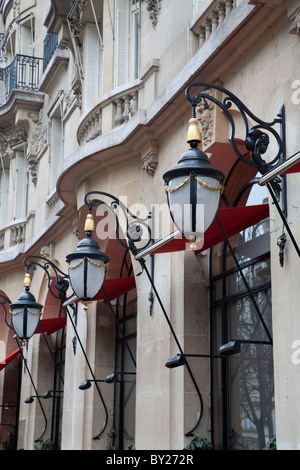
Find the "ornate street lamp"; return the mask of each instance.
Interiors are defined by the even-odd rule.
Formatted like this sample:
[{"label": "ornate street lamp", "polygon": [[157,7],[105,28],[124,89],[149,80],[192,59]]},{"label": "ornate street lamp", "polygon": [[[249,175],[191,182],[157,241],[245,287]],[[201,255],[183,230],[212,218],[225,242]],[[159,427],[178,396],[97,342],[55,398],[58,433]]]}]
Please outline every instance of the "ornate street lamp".
[{"label": "ornate street lamp", "polygon": [[[186,239],[193,241],[202,238],[205,233],[215,218],[219,207],[220,197],[224,188],[223,184],[225,176],[221,171],[212,167],[206,154],[198,148],[201,138],[196,117],[196,106],[203,102],[205,108],[208,108],[207,100],[211,101],[220,107],[229,120],[231,131],[230,141],[235,152],[239,158],[249,165],[253,166],[263,175],[273,169],[285,160],[285,145],[284,138],[274,129],[274,125],[279,123],[284,131],[284,108],[275,120],[269,123],[263,121],[258,118],[232,93],[217,84],[198,82],[191,84],[186,90],[186,97],[191,102],[192,110],[192,118],[189,123],[187,141],[190,145],[190,149],[183,153],[176,167],[165,172],[163,176],[171,216],[176,226]],[[251,159],[247,159],[240,151],[235,141],[235,124],[230,109],[233,103],[242,115],[245,126],[245,145],[251,154]],[[262,156],[267,150],[269,143],[269,133],[274,137],[278,145],[278,152],[272,161],[263,160]],[[207,93],[207,89],[215,89],[222,92],[225,97],[222,101]],[[277,178],[271,181],[271,185],[278,196],[280,189]],[[203,88],[203,91],[194,96],[190,94],[192,88]],[[254,120],[257,124],[249,130],[248,124],[249,119]]]},{"label": "ornate street lamp", "polygon": [[[105,253],[101,252],[98,244],[96,240],[91,237],[94,230],[94,221],[91,213],[94,206],[106,205],[115,218],[116,222],[116,235],[120,243],[135,254],[138,251],[134,243],[140,242],[143,232],[142,226],[146,227],[148,233],[146,246],[151,242],[151,233],[150,228],[144,219],[139,218],[130,212],[128,208],[118,199],[112,195],[101,191],[93,191],[85,194],[85,202],[88,208],[89,212],[86,219],[84,229],[86,233],[86,237],[79,242],[76,251],[69,253],[66,257],[68,268],[69,279],[74,292],[78,299],[84,304],[84,308],[87,309],[90,302],[95,298],[102,288],[105,278],[107,268],[109,264],[109,258]],[[119,230],[119,220],[116,211],[117,207],[123,211],[126,222],[126,234],[128,238],[128,245],[125,244],[120,235]],[[102,199],[94,198],[90,200],[90,194],[105,196],[113,201],[110,205]],[[135,220],[129,223],[129,216]]]},{"label": "ornate street lamp", "polygon": [[42,311],[43,306],[41,304],[37,303],[34,297],[29,290],[31,285],[31,278],[29,273],[26,273],[24,280],[25,291],[18,299],[18,301],[10,304],[10,310],[12,321],[12,325],[15,332],[18,337],[23,345],[26,345],[28,341],[34,334],[38,325]]},{"label": "ornate street lamp", "polygon": [[66,257],[68,265],[68,270],[70,282],[75,294],[81,301],[85,305],[84,308],[87,309],[89,304],[97,295],[100,291],[104,282],[106,273],[106,269],[109,264],[109,258],[106,254],[101,252],[98,244],[96,240],[92,238],[92,233],[94,230],[94,222],[91,214],[88,214],[85,225],[86,237],[82,240],[79,243],[76,251],[69,253]]},{"label": "ornate street lamp", "polygon": [[[12,327],[23,345],[26,345],[28,341],[33,335],[37,329],[42,312],[43,305],[37,303],[34,296],[30,291],[31,283],[31,277],[29,271],[33,266],[34,270],[36,265],[42,267],[48,275],[48,288],[52,295],[58,299],[65,299],[65,295],[69,285],[66,274],[61,271],[52,263],[48,260],[40,256],[26,257],[24,262],[27,272],[25,275],[24,282],[25,292],[21,294],[17,301],[9,304],[12,323]],[[54,293],[51,287],[51,277],[48,270],[49,266],[53,268],[55,275],[55,286],[58,292],[58,295]],[[5,309],[5,302],[9,300],[4,298],[4,299],[1,303]],[[42,260],[44,264],[39,263],[37,260]],[[11,327],[6,320],[7,325],[11,328]]]},{"label": "ornate street lamp", "polygon": [[[208,229],[213,221],[219,207],[220,197],[224,188],[223,183],[225,176],[221,170],[211,167],[208,157],[198,146],[201,141],[201,137],[197,120],[194,116],[189,122],[189,128],[187,137],[187,141],[190,145],[190,149],[183,153],[176,167],[166,171],[163,175],[170,213],[175,225],[184,236],[184,237],[192,242],[198,241],[203,238],[204,234]],[[193,117],[195,113],[195,108],[193,108]]]}]

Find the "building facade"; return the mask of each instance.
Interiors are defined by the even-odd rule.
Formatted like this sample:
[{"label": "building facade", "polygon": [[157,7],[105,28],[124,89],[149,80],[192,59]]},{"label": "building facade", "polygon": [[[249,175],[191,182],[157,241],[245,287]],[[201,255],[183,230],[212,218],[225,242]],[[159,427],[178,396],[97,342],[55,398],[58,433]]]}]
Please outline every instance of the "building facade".
[{"label": "building facade", "polygon": [[[255,127],[255,116],[265,123],[275,122],[289,158],[298,152],[300,85],[300,4],[298,0],[65,0],[1,0],[0,5],[0,145],[1,165],[0,188],[0,404],[0,435],[2,448],[33,449],[48,445],[61,450],[148,449],[183,449],[196,439],[207,439],[216,450],[261,450],[276,438],[277,449],[300,449],[300,431],[297,402],[300,379],[299,359],[300,333],[298,275],[300,267],[299,256],[266,187],[257,183],[261,175],[250,162],[250,152],[245,142],[245,123],[242,111],[233,103],[229,111],[235,124],[234,141],[221,88],[231,91],[251,112],[246,122]],[[228,237],[224,237],[213,224],[196,250],[187,243],[173,239],[145,255],[145,267],[129,248],[123,204],[151,228],[151,243],[168,236],[175,229],[167,205],[163,174],[175,165],[188,146],[186,136],[192,108],[184,93],[187,87],[197,81],[208,85],[199,87],[214,99],[200,101],[194,111],[202,134],[202,148],[208,155],[212,165],[226,174],[219,215]],[[66,255],[74,250],[83,237],[87,207],[84,198],[89,191],[108,202],[94,209],[95,237],[110,260],[103,291],[88,307],[74,299],[63,303],[56,280],[68,272]],[[31,292],[44,307],[38,330],[22,348],[11,326],[10,304],[22,294],[26,267],[31,274]],[[300,239],[299,177],[294,166],[289,174],[279,177],[281,188],[279,202],[295,240]],[[220,346],[238,339],[239,349],[229,356],[220,355]],[[272,132],[265,159],[271,163],[277,151]],[[182,367],[166,367],[167,361],[180,353],[185,360]],[[114,209],[118,215],[120,241],[116,234]],[[147,227],[140,245],[147,241]],[[65,298],[73,294],[70,285]]]}]

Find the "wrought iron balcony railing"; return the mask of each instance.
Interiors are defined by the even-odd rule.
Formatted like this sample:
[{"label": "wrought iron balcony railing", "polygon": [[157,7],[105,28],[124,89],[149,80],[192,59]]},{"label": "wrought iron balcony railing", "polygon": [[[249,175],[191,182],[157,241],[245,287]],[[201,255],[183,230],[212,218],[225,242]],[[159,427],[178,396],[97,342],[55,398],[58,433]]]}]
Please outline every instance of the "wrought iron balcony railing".
[{"label": "wrought iron balcony railing", "polygon": [[43,61],[43,70],[44,72],[53,55],[58,46],[58,35],[53,33],[48,33],[50,34],[47,34],[44,40]]},{"label": "wrought iron balcony railing", "polygon": [[17,54],[10,65],[5,68],[0,70],[0,106],[7,102],[13,90],[17,90],[38,91],[38,87],[41,73],[41,65],[42,59],[30,56]]}]

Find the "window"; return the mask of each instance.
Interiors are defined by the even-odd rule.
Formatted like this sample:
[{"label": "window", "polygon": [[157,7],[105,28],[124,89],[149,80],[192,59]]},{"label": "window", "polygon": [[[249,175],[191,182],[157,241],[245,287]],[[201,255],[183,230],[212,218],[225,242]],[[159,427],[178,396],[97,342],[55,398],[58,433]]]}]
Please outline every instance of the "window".
[{"label": "window", "polygon": [[[241,349],[239,353],[220,359],[213,359],[213,390],[212,407],[214,411],[215,446],[225,450],[254,450],[263,449],[271,438],[275,437],[274,410],[273,352],[271,343],[272,325],[269,222],[268,218],[247,229],[229,240],[234,253],[232,254],[225,241],[224,246],[217,245],[211,252],[211,341],[216,352],[220,346],[233,340],[240,340]],[[266,203],[265,195],[257,192],[258,188],[256,184],[251,191],[248,200],[248,204]],[[234,256],[238,262],[237,267]]]},{"label": "window", "polygon": [[139,2],[135,0],[132,0],[131,15],[131,34],[132,42],[130,50],[132,57],[131,61],[132,65],[132,78],[137,80],[139,73],[139,64],[140,42],[140,19]]},{"label": "window", "polygon": [[27,213],[28,185],[29,181],[28,172],[25,155],[23,151],[17,150],[15,157],[15,172],[14,187],[15,191],[14,204],[14,220],[21,219],[25,217]]},{"label": "window", "polygon": [[131,4],[126,0],[116,0],[115,5],[115,57],[114,62],[115,84],[116,87],[138,78],[139,70],[140,30],[140,21],[139,19],[140,9],[138,0],[131,0]]},{"label": "window", "polygon": [[64,139],[63,123],[60,116],[54,115],[56,116],[52,116],[52,125],[51,148],[51,152],[50,175],[50,192],[54,191],[56,187],[57,178],[58,174],[58,170],[62,157],[63,157]]},{"label": "window", "polygon": [[0,198],[1,196],[0,203],[0,228],[6,227],[7,221],[8,198],[9,184],[9,169],[8,169],[3,166],[1,173],[0,184]]},{"label": "window", "polygon": [[84,110],[86,111],[90,108],[96,104],[99,98],[100,82],[100,40],[96,24],[92,23],[87,23],[85,30],[85,45],[84,68]]},{"label": "window", "polygon": [[34,44],[35,38],[34,23],[34,19],[31,15],[30,18],[23,22],[19,23],[20,29],[20,54],[30,56],[34,56]]}]

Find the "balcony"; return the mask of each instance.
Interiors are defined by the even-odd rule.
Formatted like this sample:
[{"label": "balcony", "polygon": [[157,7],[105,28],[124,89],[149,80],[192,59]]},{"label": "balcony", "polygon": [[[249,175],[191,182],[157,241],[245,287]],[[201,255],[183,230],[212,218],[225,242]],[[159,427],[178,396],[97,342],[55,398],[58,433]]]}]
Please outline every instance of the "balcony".
[{"label": "balcony", "polygon": [[44,40],[43,62],[43,72],[45,71],[48,65],[58,46],[58,36],[59,35],[51,33],[47,34]]},{"label": "balcony", "polygon": [[40,79],[42,59],[30,56],[27,56],[18,54],[10,65],[5,68],[0,70],[0,106],[6,104],[14,90],[31,91],[38,91],[39,79]]}]

